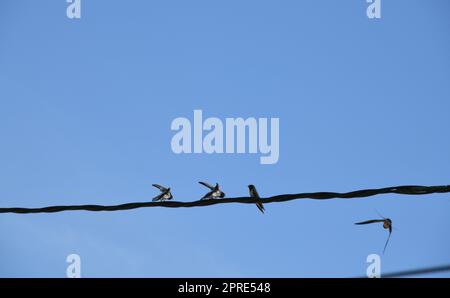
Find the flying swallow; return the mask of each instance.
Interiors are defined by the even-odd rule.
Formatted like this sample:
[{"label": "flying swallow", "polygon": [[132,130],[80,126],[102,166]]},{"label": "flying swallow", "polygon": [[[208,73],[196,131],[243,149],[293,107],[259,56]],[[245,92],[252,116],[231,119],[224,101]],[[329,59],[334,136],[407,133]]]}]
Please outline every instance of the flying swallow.
[{"label": "flying swallow", "polygon": [[384,218],[383,216],[383,219],[377,219],[354,223],[357,225],[363,225],[375,223],[383,223],[383,228],[389,230],[389,235],[386,242],[383,251],[383,255],[385,251],[390,239],[392,231],[392,220],[388,218]]},{"label": "flying swallow", "polygon": [[151,185],[157,188],[162,192],[151,200],[154,202],[159,201],[163,202],[161,201],[171,200],[173,197],[171,193],[170,188],[167,188],[157,184],[153,184]]},{"label": "flying swallow", "polygon": [[[254,185],[248,185],[250,197],[253,198],[260,199],[260,197]],[[264,206],[263,206],[262,202],[257,202],[256,205],[260,211],[264,214],[265,210]]]},{"label": "flying swallow", "polygon": [[200,182],[198,183],[210,189],[210,192],[209,192],[202,197],[202,200],[207,199],[225,198],[225,193],[221,191],[218,183],[215,184],[215,186],[213,186],[205,182]]}]

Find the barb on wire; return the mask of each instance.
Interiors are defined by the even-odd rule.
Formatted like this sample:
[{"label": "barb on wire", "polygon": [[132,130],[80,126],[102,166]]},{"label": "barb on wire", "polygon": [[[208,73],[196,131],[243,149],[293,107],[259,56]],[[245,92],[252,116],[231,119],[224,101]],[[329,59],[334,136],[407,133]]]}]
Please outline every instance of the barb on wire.
[{"label": "barb on wire", "polygon": [[108,206],[96,205],[80,205],[58,206],[52,206],[40,208],[22,208],[18,207],[6,208],[0,208],[0,213],[15,213],[20,214],[43,213],[51,213],[67,211],[120,211],[151,207],[184,208],[208,206],[212,205],[221,204],[239,203],[246,204],[254,204],[260,202],[266,204],[270,203],[283,202],[301,199],[327,200],[332,199],[352,199],[368,197],[385,194],[418,195],[423,195],[437,193],[450,193],[450,185],[445,185],[441,186],[401,186],[372,189],[359,190],[345,193],[331,192],[321,192],[277,195],[272,197],[256,199],[249,197],[243,197],[203,200],[199,200],[190,202],[170,201],[156,202],[139,202]]}]

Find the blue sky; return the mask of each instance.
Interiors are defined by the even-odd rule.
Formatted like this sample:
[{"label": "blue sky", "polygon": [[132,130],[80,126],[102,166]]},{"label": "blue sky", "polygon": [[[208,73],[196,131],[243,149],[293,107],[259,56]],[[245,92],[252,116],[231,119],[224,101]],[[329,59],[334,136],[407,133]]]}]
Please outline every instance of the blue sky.
[{"label": "blue sky", "polygon": [[[450,142],[448,130],[450,126],[450,53],[448,1],[382,1],[382,20],[368,20],[365,1],[308,0],[186,1],[83,1],[81,20],[67,19],[65,1],[4,1],[0,3],[0,207],[33,207],[67,204],[113,204],[150,200],[157,192],[150,184],[159,183],[171,186],[176,200],[189,201],[204,195],[204,189],[196,181],[220,182],[229,197],[247,195],[247,184],[255,184],[261,195],[321,191],[342,191],[407,184],[437,185],[450,183]],[[0,214],[0,277],[65,277],[68,254],[80,254],[83,277],[340,277],[365,275],[367,254],[381,253],[387,234],[380,226],[354,227],[353,222],[377,217],[375,209],[392,219],[396,228],[382,263],[382,272],[449,264],[449,194],[412,197],[389,195],[350,201],[299,201],[266,205],[266,215],[261,215],[254,205],[217,205],[205,208],[173,209],[155,208],[113,213],[74,212],[32,215]],[[175,155],[171,149],[171,121],[178,117],[193,118],[193,109],[202,109],[205,117],[280,117],[280,159],[276,165],[261,165],[256,155]]]}]

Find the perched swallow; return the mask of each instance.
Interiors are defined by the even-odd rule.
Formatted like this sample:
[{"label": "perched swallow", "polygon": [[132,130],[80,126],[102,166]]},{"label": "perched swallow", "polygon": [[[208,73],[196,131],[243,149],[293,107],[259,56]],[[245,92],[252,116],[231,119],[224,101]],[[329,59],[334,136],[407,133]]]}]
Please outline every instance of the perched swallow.
[{"label": "perched swallow", "polygon": [[210,192],[209,192],[202,197],[202,200],[207,199],[225,198],[225,193],[221,191],[218,183],[217,182],[215,186],[213,186],[205,182],[200,182],[198,183],[210,189]]},{"label": "perched swallow", "polygon": [[362,225],[376,223],[383,223],[383,228],[389,230],[389,235],[386,242],[383,251],[383,255],[385,251],[390,239],[392,231],[392,220],[388,218],[384,218],[383,216],[383,219],[377,219],[354,223],[357,225]]},{"label": "perched swallow", "polygon": [[[248,185],[250,197],[258,199],[260,199],[260,197],[254,185]],[[260,211],[264,214],[265,210],[264,206],[263,206],[262,202],[257,202],[256,205]]]},{"label": "perched swallow", "polygon": [[170,188],[167,188],[157,184],[153,184],[151,185],[157,188],[162,192],[151,200],[154,202],[159,201],[163,202],[161,201],[171,200],[173,197],[171,193]]}]

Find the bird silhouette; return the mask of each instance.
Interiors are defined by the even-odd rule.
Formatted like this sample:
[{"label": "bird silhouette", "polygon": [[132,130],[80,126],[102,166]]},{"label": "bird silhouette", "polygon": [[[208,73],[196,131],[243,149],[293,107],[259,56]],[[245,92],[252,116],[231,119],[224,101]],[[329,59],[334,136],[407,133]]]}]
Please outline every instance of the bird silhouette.
[{"label": "bird silhouette", "polygon": [[[253,198],[260,199],[260,197],[254,185],[248,185],[250,197]],[[264,206],[263,206],[262,202],[257,202],[256,205],[260,211],[264,214],[265,210]]]},{"label": "bird silhouette", "polygon": [[210,191],[201,198],[202,200],[207,199],[225,198],[225,193],[220,190],[220,187],[218,183],[215,184],[215,186],[213,186],[205,182],[201,182],[201,181],[198,183],[210,189]]},{"label": "bird silhouette", "polygon": [[355,223],[357,225],[363,225],[375,223],[383,223],[383,228],[389,230],[389,234],[383,250],[383,255],[389,242],[392,232],[392,220],[388,218],[385,218],[383,216],[379,215],[384,218],[381,218],[383,219],[376,219],[359,222]]},{"label": "bird silhouette", "polygon": [[167,188],[157,184],[152,184],[153,187],[157,188],[162,192],[151,200],[154,202],[158,201],[162,202],[167,200],[171,200],[173,197],[170,188]]}]

